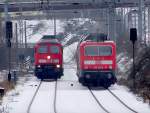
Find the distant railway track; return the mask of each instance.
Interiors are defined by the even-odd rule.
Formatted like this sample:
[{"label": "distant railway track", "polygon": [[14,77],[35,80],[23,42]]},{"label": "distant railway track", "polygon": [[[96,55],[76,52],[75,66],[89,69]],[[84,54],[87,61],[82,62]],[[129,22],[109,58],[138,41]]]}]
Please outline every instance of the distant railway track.
[{"label": "distant railway track", "polygon": [[123,105],[128,109],[134,113],[138,113],[138,112],[134,110],[126,104],[115,94],[111,91],[112,90],[107,89],[110,94],[115,98]]},{"label": "distant railway track", "polygon": [[95,95],[92,91],[91,87],[88,86],[88,88],[93,97],[97,103],[100,107],[101,108],[107,113],[112,113],[108,111],[99,101]]},{"label": "distant railway track", "polygon": [[32,98],[29,104],[27,111],[27,113],[30,113],[30,110],[33,103],[37,94],[42,83],[42,82],[41,80]]}]

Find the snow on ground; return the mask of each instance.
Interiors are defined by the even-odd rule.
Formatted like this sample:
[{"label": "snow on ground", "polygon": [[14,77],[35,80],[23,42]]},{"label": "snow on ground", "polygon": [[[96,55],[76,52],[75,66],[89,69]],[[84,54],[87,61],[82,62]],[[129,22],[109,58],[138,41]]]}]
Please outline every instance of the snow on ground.
[{"label": "snow on ground", "polygon": [[[54,24],[53,20],[48,20],[50,21],[46,20],[41,20],[43,21],[27,21],[27,42],[30,43],[34,43],[38,41],[40,39],[41,39],[43,35],[53,35],[54,33]],[[33,35],[30,34],[32,34],[32,30],[33,28],[30,29],[30,25],[32,27],[33,25],[33,27],[39,23],[40,22],[44,24],[44,28],[40,29],[38,32]],[[57,33],[63,32],[62,23],[60,20],[56,20],[57,27],[56,28]]]},{"label": "snow on ground", "polygon": [[147,104],[142,102],[142,99],[139,97],[138,97],[131,92],[130,92],[128,88],[124,86],[115,85],[115,86],[110,88],[112,92],[116,94],[117,95],[119,95],[119,98],[133,109],[137,111],[139,113],[150,113],[150,106]]},{"label": "snow on ground", "polygon": [[[107,110],[111,113],[131,113],[133,112],[129,110],[117,100],[115,100],[117,99],[113,97],[108,91],[104,90],[101,90],[97,91],[93,91],[96,96],[96,98],[97,96],[99,100],[103,106],[107,109],[109,109]],[[117,107],[119,109],[116,109],[116,105]]]},{"label": "snow on ground", "polygon": [[41,86],[37,95],[34,102],[33,103],[31,108],[30,113],[54,113],[53,104],[54,93],[54,89],[55,83],[53,82],[43,82],[41,85]]},{"label": "snow on ground", "polygon": [[128,69],[129,71],[132,65],[133,60],[128,57],[127,56],[125,53],[119,53],[121,54],[117,55],[117,65],[118,71],[117,75],[118,73],[117,77],[118,79],[121,78],[127,79],[128,76],[127,72],[128,74]]},{"label": "snow on ground", "polygon": [[78,42],[76,42],[64,48],[63,52],[63,56],[64,64],[66,62],[67,63],[72,61],[74,57],[77,46]]},{"label": "snow on ground", "polygon": [[[3,99],[1,108],[0,113],[8,113],[6,112],[11,113],[9,112],[14,113],[24,113],[22,112],[26,111],[26,107],[29,103],[32,97],[32,96],[34,93],[38,84],[39,84],[39,81],[37,80],[32,76],[33,77],[29,77],[27,81],[27,79],[28,78],[24,77],[19,78],[19,82],[18,80],[16,88],[9,92],[7,92]],[[13,109],[16,108],[18,109]]]},{"label": "snow on ground", "polygon": [[[56,106],[57,104],[58,113],[104,113],[106,112],[101,109],[103,108],[99,108],[98,104],[96,102],[89,92],[86,87],[80,86],[82,85],[77,82],[71,82],[73,81],[69,82],[70,81],[66,82],[58,82],[58,86],[57,101]],[[73,86],[70,85],[73,84]]]}]

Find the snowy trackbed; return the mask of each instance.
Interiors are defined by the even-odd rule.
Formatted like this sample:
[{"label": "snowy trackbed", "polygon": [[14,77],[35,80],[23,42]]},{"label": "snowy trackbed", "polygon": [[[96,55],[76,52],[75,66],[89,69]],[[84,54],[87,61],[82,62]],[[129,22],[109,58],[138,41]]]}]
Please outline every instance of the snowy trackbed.
[{"label": "snowy trackbed", "polygon": [[138,113],[138,112],[134,110],[122,101],[118,96],[114,94],[111,90],[107,89],[110,93],[113,97],[114,95],[114,99],[115,98],[123,105],[129,110],[134,113]]},{"label": "snowy trackbed", "polygon": [[[44,101],[43,103],[41,99],[41,103],[40,101],[39,106],[37,101],[39,98],[43,99],[41,98],[45,98],[46,95],[47,95],[47,101],[50,101],[48,99],[52,98],[53,97],[53,103],[52,103],[49,104],[50,105],[45,105],[43,107],[45,106],[45,108],[49,108],[50,109],[45,109],[46,113],[47,112],[52,110],[51,108],[52,108],[52,105],[53,104],[53,111],[55,113],[57,113],[56,107],[56,103],[57,89],[57,81],[40,81],[40,82],[36,90],[35,91],[35,92],[32,98],[27,110],[27,113],[38,113],[39,111],[37,109],[38,105],[40,108],[42,102],[44,105],[44,103],[46,102],[47,104],[46,100],[45,102]],[[45,95],[42,94],[44,89],[46,88],[44,87],[51,87],[51,88],[48,88],[46,92],[47,92],[47,94]],[[52,95],[52,93],[53,92],[53,94],[54,95],[49,97],[48,96],[48,95]],[[53,88],[53,89],[54,90],[52,92],[52,86]],[[51,107],[49,107],[47,106],[51,106]]]},{"label": "snowy trackbed", "polygon": [[106,108],[100,103],[98,99],[94,94],[92,91],[92,90],[89,86],[88,88],[89,90],[95,100],[98,104],[106,113],[111,113],[106,109],[108,108]]},{"label": "snowy trackbed", "polygon": [[[95,90],[93,90],[90,86],[89,88],[88,86],[87,91],[89,90],[90,91],[85,93],[91,93],[90,97],[90,99],[92,95],[92,102],[96,104],[97,102],[97,108],[96,106],[97,111],[101,112],[102,113],[118,113],[116,112],[121,111],[123,113],[138,113],[138,112],[134,110],[126,104],[115,94],[109,89],[100,89],[103,90],[103,94],[105,94],[105,96],[98,96],[99,94],[100,93]],[[42,102],[45,107],[44,102],[45,104],[45,102],[41,100],[41,103],[40,102],[38,106],[38,102],[37,104],[36,99],[41,98],[41,99],[44,98],[42,94],[42,87],[43,87],[47,86],[52,87],[47,89],[47,93],[52,93],[49,95],[53,95],[51,97],[47,97],[47,100],[54,100],[50,102],[52,103],[48,105],[46,105],[48,109],[44,109],[44,111],[49,111],[53,113],[61,113],[61,112],[58,108],[59,108],[59,104],[57,108],[57,102],[58,104],[59,102],[59,97],[56,96],[59,96],[58,92],[61,92],[59,87],[62,87],[57,84],[64,84],[66,81],[60,81],[62,80],[56,81],[58,80],[54,81],[40,81],[40,82],[32,98],[27,110],[27,113],[38,113],[37,108],[41,104]],[[113,104],[117,105],[117,107],[118,109],[109,107],[111,106],[111,102],[116,102]],[[107,100],[108,98],[111,99],[108,101]],[[82,103],[86,104],[86,101]],[[103,102],[103,98],[105,101],[105,102]],[[109,104],[109,106],[105,105],[108,104]],[[95,112],[93,113],[97,113],[99,112]],[[67,82],[71,82],[69,81],[67,81]],[[71,103],[74,104],[74,102]],[[83,109],[80,110],[83,111]],[[86,95],[88,94],[83,94]],[[107,101],[107,103],[104,103],[106,102]],[[84,106],[83,108],[85,109]],[[77,98],[76,96],[75,98]]]},{"label": "snowy trackbed", "polygon": [[[138,112],[134,110],[126,104],[117,96],[116,97],[116,93],[115,95],[111,90],[107,89],[105,90],[104,88],[105,92],[105,96],[104,96],[100,98],[105,98],[106,100],[108,95],[108,99],[111,94],[112,95],[112,99],[111,97],[109,101],[111,102],[115,100],[113,99],[114,97],[117,101],[116,102],[117,105],[119,101],[120,104],[118,106],[120,111],[120,109],[124,109],[125,110],[121,112],[132,113],[138,113]],[[101,108],[107,113],[113,113],[114,112],[114,113],[118,111],[114,111],[115,110],[111,109],[104,104],[106,103],[101,102],[99,98],[100,97],[95,96],[97,95],[96,92],[94,94],[94,89],[93,91],[91,87],[88,87],[89,90],[93,97]],[[110,93],[107,95],[106,94],[108,92]]]},{"label": "snowy trackbed", "polygon": [[[150,109],[148,105],[143,103],[142,101],[137,100],[137,97],[124,87],[116,84],[115,85],[110,87],[108,90],[100,87],[99,88],[87,87],[82,86],[78,81],[75,71],[75,69],[65,69],[64,72],[64,76],[60,79],[56,81],[49,80],[41,81],[37,80],[33,75],[31,77],[36,79],[29,79],[29,82],[25,83],[23,87],[21,85],[21,91],[20,89],[19,95],[13,97],[12,102],[8,101],[5,102],[6,108],[7,106],[6,112],[10,113],[149,113]],[[8,100],[10,100],[10,97],[8,97]]]}]

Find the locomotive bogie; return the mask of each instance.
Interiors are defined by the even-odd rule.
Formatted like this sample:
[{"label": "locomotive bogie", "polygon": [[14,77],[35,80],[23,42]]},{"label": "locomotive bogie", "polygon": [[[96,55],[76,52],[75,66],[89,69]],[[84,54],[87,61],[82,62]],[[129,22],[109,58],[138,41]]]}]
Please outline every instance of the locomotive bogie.
[{"label": "locomotive bogie", "polygon": [[102,86],[106,88],[107,88],[112,84],[114,84],[117,80],[115,76],[115,73],[112,71],[97,71],[89,70],[87,71],[82,71],[80,76],[79,77],[79,82],[84,85],[87,86],[91,85],[98,86]]},{"label": "locomotive bogie", "polygon": [[48,78],[52,79],[59,78],[63,75],[63,69],[64,68],[60,67],[60,65],[40,65],[36,67],[35,70],[35,75],[40,79],[50,79]]}]

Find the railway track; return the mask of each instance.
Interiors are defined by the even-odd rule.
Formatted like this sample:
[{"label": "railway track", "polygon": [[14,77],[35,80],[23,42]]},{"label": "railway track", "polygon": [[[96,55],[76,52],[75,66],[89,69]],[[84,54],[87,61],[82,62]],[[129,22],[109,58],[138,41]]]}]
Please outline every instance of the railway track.
[{"label": "railway track", "polygon": [[[92,91],[94,90],[90,89],[92,88],[88,86],[88,89],[94,99],[98,105],[104,112],[108,113],[112,113],[112,112],[109,107],[104,104],[102,100],[101,102],[95,92]],[[108,92],[106,93],[110,96],[114,96],[113,97],[110,98],[113,98],[114,97],[114,99],[122,106],[124,106],[124,109],[129,109],[126,111],[129,111],[133,113],[139,113],[130,107],[125,103],[115,94],[110,90],[108,89],[104,90],[107,91],[104,93]],[[54,95],[52,102],[54,113],[58,113],[57,110],[57,95],[58,85],[58,81],[56,80],[53,85],[54,90],[52,91],[54,91],[52,95]],[[36,97],[40,91],[39,92],[40,87],[43,87],[41,86],[42,82],[41,80],[37,88],[36,89],[36,90],[29,104],[27,111],[27,113],[31,113],[31,109]],[[107,98],[107,97],[108,96],[104,97]],[[101,97],[102,99],[102,96]]]},{"label": "railway track", "polygon": [[99,101],[98,99],[92,91],[91,87],[88,86],[88,88],[91,94],[97,103],[100,107],[101,108],[107,113],[110,113]]},{"label": "railway track", "polygon": [[57,109],[56,106],[57,102],[56,104],[57,98],[57,87],[58,83],[57,85],[58,82],[56,78],[55,85],[54,98],[54,105],[53,103],[54,107],[54,113],[57,113]]},{"label": "railway track", "polygon": [[30,110],[36,96],[42,83],[42,82],[41,80],[32,98],[29,104],[27,111],[27,113],[30,113]]},{"label": "railway track", "polygon": [[[133,109],[126,104],[116,95],[110,90],[109,89],[105,89],[118,101],[127,109],[133,113],[139,113]],[[95,100],[102,109],[107,113],[111,113],[111,110],[109,110],[105,107],[104,106],[101,101],[101,104],[99,100],[90,87],[88,87],[89,90]],[[106,98],[106,97],[105,96],[105,98]]]},{"label": "railway track", "polygon": [[115,98],[123,105],[128,109],[134,113],[139,113],[133,109],[123,102],[118,96],[114,94],[111,90],[107,89],[108,92]]},{"label": "railway track", "polygon": [[[36,97],[38,93],[42,83],[42,81],[40,81],[40,82],[31,100],[28,107],[27,112],[28,113],[30,113],[32,105],[33,104]],[[58,83],[57,79],[55,82],[54,89],[54,98],[53,103],[54,113],[57,113],[56,103],[57,97],[57,81]]]}]

